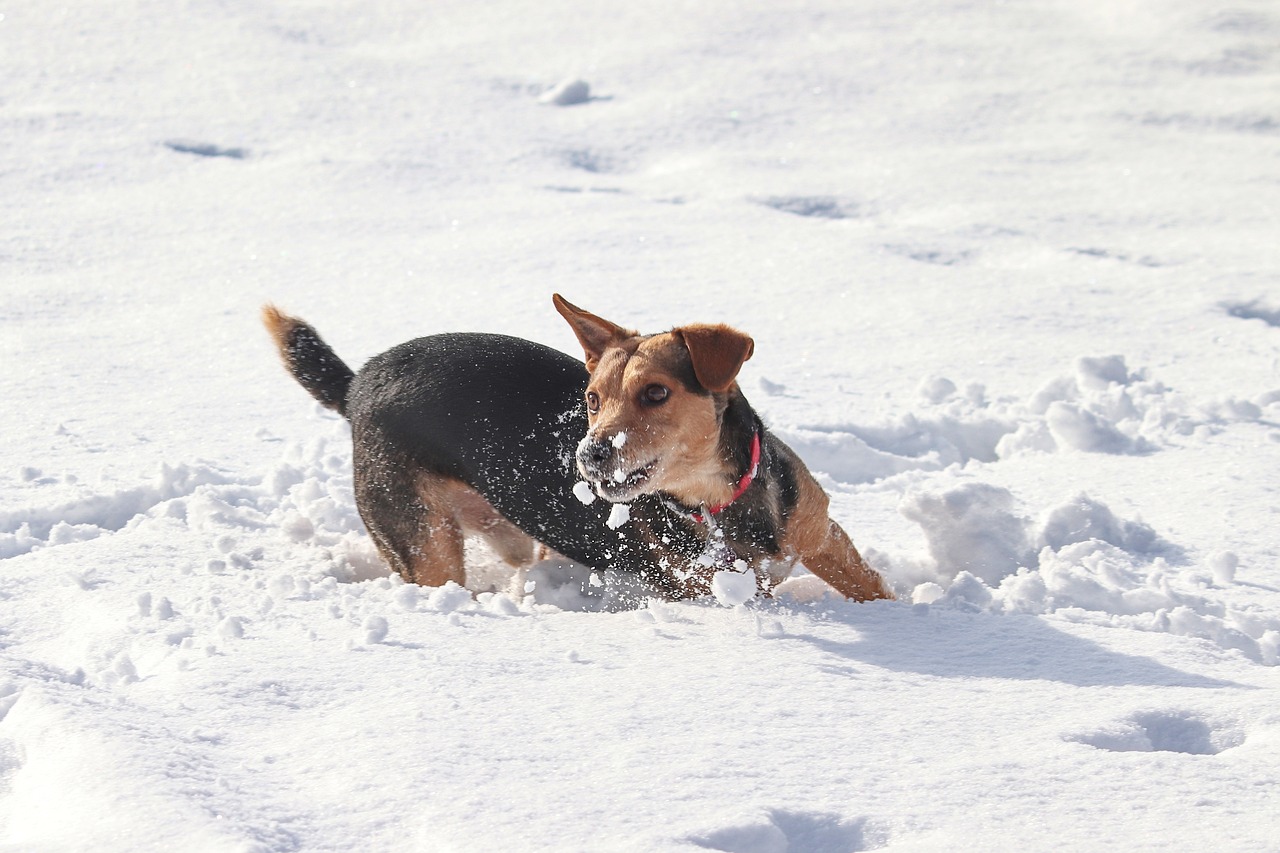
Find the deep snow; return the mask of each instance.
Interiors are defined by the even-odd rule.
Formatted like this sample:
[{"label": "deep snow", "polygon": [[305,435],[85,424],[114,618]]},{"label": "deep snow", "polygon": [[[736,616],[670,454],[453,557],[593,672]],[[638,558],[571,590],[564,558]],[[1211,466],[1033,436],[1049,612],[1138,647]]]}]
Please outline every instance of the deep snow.
[{"label": "deep snow", "polygon": [[[1280,14],[1270,2],[804,2],[605,5],[322,0],[26,3],[0,7],[0,337],[4,368],[0,483],[0,843],[15,850],[953,850],[1280,850],[1280,146]],[[741,381],[752,402],[819,475],[853,540],[895,584],[901,600],[861,606],[831,599],[811,575],[787,580],[775,600],[745,602],[727,575],[710,600],[618,610],[627,581],[548,562],[512,580],[481,547],[472,550],[475,590],[416,588],[387,576],[353,509],[348,428],[309,400],[280,368],[255,315],[267,299],[310,320],[353,366],[400,341],[443,330],[517,333],[576,354],[575,339],[549,305],[552,291],[620,323],[651,332],[688,321],[728,321],[757,339]]]}]

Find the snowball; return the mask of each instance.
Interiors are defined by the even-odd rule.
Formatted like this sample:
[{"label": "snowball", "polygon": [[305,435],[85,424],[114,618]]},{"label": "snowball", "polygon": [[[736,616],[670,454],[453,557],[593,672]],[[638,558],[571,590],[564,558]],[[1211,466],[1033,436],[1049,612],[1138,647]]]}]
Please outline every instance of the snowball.
[{"label": "snowball", "polygon": [[1215,551],[1209,555],[1208,562],[1213,574],[1214,583],[1219,586],[1229,586],[1234,582],[1236,570],[1238,566],[1238,556],[1232,551],[1226,550],[1224,551]]},{"label": "snowball", "polygon": [[750,571],[743,560],[736,563],[742,570],[724,570],[716,572],[712,579],[711,588],[712,594],[721,605],[728,607],[740,605],[754,598],[757,592],[757,582],[754,572]]},{"label": "snowball", "polygon": [[589,483],[582,481],[578,481],[574,486],[572,491],[574,496],[585,505],[591,504],[597,498]]},{"label": "snowball", "polygon": [[916,586],[912,593],[911,599],[914,604],[929,604],[938,600],[945,594],[945,590],[939,584],[931,582],[925,582]]},{"label": "snowball", "polygon": [[927,376],[920,383],[916,392],[928,402],[936,405],[941,403],[954,395],[957,391],[957,387],[954,382],[944,377],[936,376]]},{"label": "snowball", "polygon": [[386,637],[389,630],[389,626],[387,621],[384,617],[378,616],[369,616],[364,620],[363,627],[365,632],[365,636],[364,640],[366,644],[374,644],[381,643]]},{"label": "snowball", "polygon": [[617,529],[629,521],[630,517],[629,504],[618,503],[613,505],[608,519],[605,524],[611,529]]},{"label": "snowball", "polygon": [[584,103],[590,100],[590,88],[587,82],[577,79],[569,79],[562,82],[552,88],[539,97],[539,103],[550,104],[558,106],[570,106]]},{"label": "snowball", "polygon": [[396,605],[402,610],[411,612],[416,610],[420,597],[419,590],[422,588],[416,585],[406,584],[399,589],[393,594],[392,598]]},{"label": "snowball", "polygon": [[472,596],[470,591],[449,580],[444,586],[434,589],[430,594],[427,605],[430,610],[445,613],[451,613],[471,603]]},{"label": "snowball", "polygon": [[219,624],[217,628],[219,635],[224,639],[238,639],[244,636],[243,618],[236,616],[230,616],[223,619]]}]

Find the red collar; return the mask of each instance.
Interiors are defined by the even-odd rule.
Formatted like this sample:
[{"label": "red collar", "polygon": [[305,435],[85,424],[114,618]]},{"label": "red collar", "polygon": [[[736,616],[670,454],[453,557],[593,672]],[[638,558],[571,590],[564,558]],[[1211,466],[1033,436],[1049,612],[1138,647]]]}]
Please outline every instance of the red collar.
[{"label": "red collar", "polygon": [[[753,435],[751,446],[751,462],[748,469],[741,478],[732,497],[727,502],[708,508],[707,511],[712,515],[717,515],[741,497],[751,485],[757,475],[761,454],[761,444],[758,430]],[[690,513],[691,518],[695,521],[701,523],[704,519],[701,509]]]}]

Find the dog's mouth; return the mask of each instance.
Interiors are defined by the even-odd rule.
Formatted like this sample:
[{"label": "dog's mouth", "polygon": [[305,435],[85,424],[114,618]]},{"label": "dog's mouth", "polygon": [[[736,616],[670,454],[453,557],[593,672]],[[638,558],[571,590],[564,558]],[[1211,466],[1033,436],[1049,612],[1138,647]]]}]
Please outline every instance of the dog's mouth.
[{"label": "dog's mouth", "polygon": [[657,459],[627,473],[621,468],[615,469],[609,477],[592,481],[598,494],[607,500],[618,502],[635,496],[644,492],[644,487],[650,480],[657,466]]}]

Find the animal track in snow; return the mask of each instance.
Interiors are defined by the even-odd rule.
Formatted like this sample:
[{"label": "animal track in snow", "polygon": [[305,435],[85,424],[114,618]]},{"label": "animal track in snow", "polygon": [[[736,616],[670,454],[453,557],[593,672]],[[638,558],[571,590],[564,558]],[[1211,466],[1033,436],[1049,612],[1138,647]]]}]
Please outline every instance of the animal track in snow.
[{"label": "animal track in snow", "polygon": [[620,171],[619,165],[613,157],[606,153],[590,149],[573,149],[559,152],[559,158],[566,166],[593,174],[606,174]]},{"label": "animal track in snow", "polygon": [[942,266],[954,266],[962,264],[972,259],[975,253],[969,250],[936,248],[911,245],[893,245],[885,245],[885,249],[894,254],[924,263]]},{"label": "animal track in snow", "polygon": [[862,215],[860,206],[855,202],[833,196],[773,196],[755,200],[760,204],[778,211],[804,217],[835,220],[853,218]]},{"label": "animal track in snow", "polygon": [[1064,739],[1101,749],[1116,752],[1148,752],[1155,751],[1174,752],[1193,755],[1214,755],[1240,745],[1244,740],[1244,735],[1235,725],[1216,723],[1193,711],[1161,710],[1138,712],[1124,719],[1090,732],[1069,735]]},{"label": "animal track in snow", "polygon": [[1114,260],[1127,263],[1133,263],[1143,267],[1157,268],[1166,266],[1165,263],[1149,256],[1135,257],[1122,252],[1095,247],[1070,247],[1066,251],[1083,256],[1107,260]]},{"label": "animal track in snow", "polygon": [[1222,306],[1230,316],[1248,320],[1260,320],[1271,326],[1280,328],[1280,308],[1271,308],[1264,305],[1260,299],[1256,299],[1246,302],[1226,303]]},{"label": "animal track in snow", "polygon": [[242,160],[249,158],[249,150],[237,147],[224,147],[211,143],[189,140],[176,139],[164,141],[164,146],[176,152],[207,158],[224,158]]},{"label": "animal track in snow", "polygon": [[694,844],[704,849],[737,853],[784,853],[788,851],[805,851],[809,853],[851,853],[882,848],[888,845],[887,834],[875,827],[865,818],[846,819],[836,815],[773,809],[760,821],[722,828],[688,839]]}]

